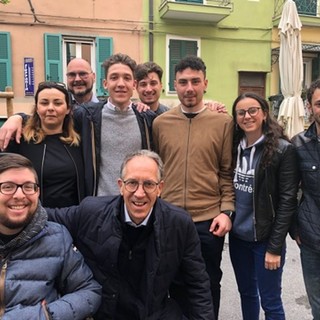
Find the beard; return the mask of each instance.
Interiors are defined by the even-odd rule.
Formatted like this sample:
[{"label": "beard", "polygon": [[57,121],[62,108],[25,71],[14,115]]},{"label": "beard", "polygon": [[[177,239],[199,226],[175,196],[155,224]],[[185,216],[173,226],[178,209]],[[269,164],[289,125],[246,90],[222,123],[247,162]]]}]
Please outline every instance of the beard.
[{"label": "beard", "polygon": [[13,230],[23,229],[26,226],[30,223],[33,218],[34,215],[35,214],[29,211],[25,218],[25,219],[18,221],[14,221],[7,217],[4,217],[0,219],[0,221],[1,225],[2,225],[8,229]]},{"label": "beard", "polygon": [[84,89],[84,90],[79,91],[75,91],[73,88],[73,86],[67,89],[73,94],[74,97],[83,97],[89,93],[92,92],[93,86],[93,85],[89,87]]}]

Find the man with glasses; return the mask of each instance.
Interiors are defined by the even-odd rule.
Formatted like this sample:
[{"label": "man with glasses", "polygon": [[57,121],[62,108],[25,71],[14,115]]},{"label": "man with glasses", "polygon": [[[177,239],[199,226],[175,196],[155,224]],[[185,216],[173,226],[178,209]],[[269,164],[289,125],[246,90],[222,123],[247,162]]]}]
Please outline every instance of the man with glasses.
[{"label": "man with glasses", "polygon": [[[162,198],[167,201],[184,209],[190,213],[200,236],[202,253],[204,258],[211,283],[211,291],[215,312],[215,317],[218,318],[218,314],[220,302],[220,284],[222,273],[220,267],[224,242],[224,235],[231,229],[234,212],[234,194],[232,182],[232,135],[233,125],[232,118],[227,114],[209,111],[202,99],[208,83],[206,76],[206,67],[204,63],[199,57],[187,56],[178,63],[175,68],[175,88],[180,101],[180,105],[164,113],[156,118],[153,125],[153,134],[155,149],[159,154],[165,165],[165,176],[166,184],[163,189]],[[188,305],[184,300],[184,288],[182,284],[171,293],[180,299],[184,308],[188,310]]]},{"label": "man with glasses", "polygon": [[0,299],[1,303],[0,314],[0,319],[65,319],[82,320],[93,315],[99,307],[100,302],[101,286],[92,278],[92,273],[84,263],[82,255],[73,248],[71,236],[64,227],[55,223],[47,221],[47,214],[39,202],[39,194],[38,179],[31,162],[26,158],[17,154],[1,154],[0,159],[0,238],[1,274]]},{"label": "man with glasses", "polygon": [[121,320],[125,319],[136,320],[140,319],[175,320],[183,319],[178,305],[168,295],[168,291],[177,274],[181,275],[186,285],[187,302],[190,308],[191,319],[210,320],[214,319],[209,280],[201,254],[199,237],[191,218],[185,211],[164,201],[159,198],[164,184],[162,179],[163,171],[163,165],[160,158],[156,153],[146,150],[140,150],[126,156],[121,166],[118,184],[121,195],[112,197],[88,197],[79,206],[62,209],[52,209],[48,210],[50,218],[65,225],[72,235],[76,246],[84,256],[96,279],[103,287],[103,294],[102,304],[99,311],[95,316],[96,320],[108,319]]},{"label": "man with glasses", "polygon": [[96,78],[95,74],[92,70],[90,64],[85,60],[81,58],[73,58],[67,66],[67,86],[69,91],[72,95],[72,104],[75,108],[80,106],[82,104],[91,102],[95,103],[99,102],[99,100],[93,91],[93,86]]}]

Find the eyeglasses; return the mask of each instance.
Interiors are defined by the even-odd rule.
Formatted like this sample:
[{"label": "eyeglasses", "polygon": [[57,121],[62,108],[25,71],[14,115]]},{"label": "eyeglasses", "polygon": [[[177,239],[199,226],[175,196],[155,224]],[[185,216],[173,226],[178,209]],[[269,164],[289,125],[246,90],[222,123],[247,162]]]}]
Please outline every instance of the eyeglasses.
[{"label": "eyeglasses", "polygon": [[143,189],[145,192],[146,193],[150,193],[154,192],[159,184],[160,183],[155,182],[151,180],[147,180],[142,182],[136,181],[138,180],[128,179],[130,180],[123,181],[125,188],[128,192],[134,192],[138,189],[139,185],[142,185]]},{"label": "eyeglasses", "polygon": [[17,184],[13,182],[2,182],[4,183],[0,183],[0,192],[5,195],[11,195],[15,194],[18,188],[20,187],[25,195],[31,195],[35,194],[38,190],[39,186],[35,183],[29,182],[27,182],[23,184]]},{"label": "eyeglasses", "polygon": [[66,90],[66,85],[64,83],[60,82],[48,81],[43,81],[45,82],[40,82],[38,85],[38,90],[42,90],[48,88],[62,88]]},{"label": "eyeglasses", "polygon": [[87,79],[92,72],[88,73],[90,72],[70,72],[66,74],[67,78],[70,79],[75,79],[77,75],[82,79],[84,80]]},{"label": "eyeglasses", "polygon": [[252,116],[256,116],[261,108],[259,107],[251,107],[247,109],[241,109],[235,110],[236,115],[239,117],[244,117],[247,112],[248,112],[248,113],[252,118]]}]

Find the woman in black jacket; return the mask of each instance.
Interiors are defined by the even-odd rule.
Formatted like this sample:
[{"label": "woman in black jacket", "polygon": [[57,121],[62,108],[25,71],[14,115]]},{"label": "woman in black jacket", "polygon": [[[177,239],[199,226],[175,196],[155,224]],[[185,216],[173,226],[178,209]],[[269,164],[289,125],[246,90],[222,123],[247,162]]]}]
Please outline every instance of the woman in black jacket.
[{"label": "woman in black jacket", "polygon": [[55,82],[41,82],[38,87],[35,97],[35,106],[23,129],[23,134],[20,145],[13,140],[5,151],[17,153],[23,155],[31,160],[38,174],[40,187],[40,198],[43,206],[48,207],[65,207],[78,204],[86,194],[86,189],[84,183],[84,167],[81,149],[80,148],[80,138],[78,133],[74,130],[68,91],[63,83]]},{"label": "woman in black jacket", "polygon": [[234,184],[236,199],[236,213],[232,230],[229,237],[230,255],[241,298],[243,320],[259,320],[260,301],[265,314],[265,319],[285,320],[285,316],[281,298],[281,282],[286,249],[285,241],[296,207],[297,185],[297,165],[295,151],[285,135],[281,126],[270,116],[268,102],[254,93],[246,93],[239,96],[234,102],[232,111],[235,122],[233,155],[234,163]]}]

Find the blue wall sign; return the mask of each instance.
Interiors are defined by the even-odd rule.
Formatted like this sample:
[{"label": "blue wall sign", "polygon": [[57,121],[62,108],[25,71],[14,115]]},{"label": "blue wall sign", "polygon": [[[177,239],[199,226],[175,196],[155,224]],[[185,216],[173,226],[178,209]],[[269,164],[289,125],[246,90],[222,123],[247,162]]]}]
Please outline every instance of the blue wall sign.
[{"label": "blue wall sign", "polygon": [[34,58],[24,58],[24,86],[25,96],[33,96],[34,94]]}]

